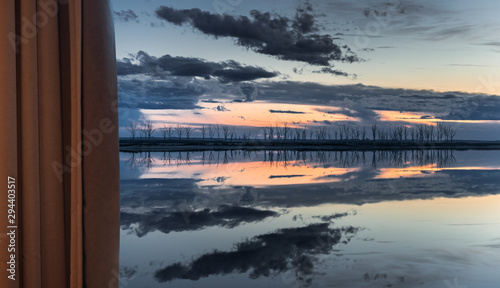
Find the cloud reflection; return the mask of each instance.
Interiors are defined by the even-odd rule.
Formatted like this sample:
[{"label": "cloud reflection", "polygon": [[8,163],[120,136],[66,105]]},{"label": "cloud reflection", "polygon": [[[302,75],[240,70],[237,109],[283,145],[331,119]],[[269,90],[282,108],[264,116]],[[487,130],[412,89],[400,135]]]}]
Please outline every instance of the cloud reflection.
[{"label": "cloud reflection", "polygon": [[306,286],[312,283],[312,277],[318,256],[331,254],[335,245],[342,243],[347,244],[359,229],[354,227],[340,228],[330,228],[330,223],[316,223],[304,227],[280,229],[272,233],[257,236],[247,241],[236,243],[232,251],[214,251],[200,256],[188,264],[176,263],[156,271],[155,278],[160,282],[166,282],[178,279],[196,280],[215,275],[224,275],[232,273],[245,273],[250,272],[249,277],[253,279],[293,271],[297,281]]},{"label": "cloud reflection", "polygon": [[211,210],[207,208],[201,211],[190,211],[172,212],[167,209],[158,208],[146,213],[141,213],[121,212],[121,228],[135,234],[139,237],[143,237],[150,232],[159,231],[166,234],[172,232],[191,231],[203,229],[210,227],[217,226],[229,228],[233,228],[243,223],[255,222],[264,220],[269,217],[275,217],[279,213],[268,210],[261,210],[253,208],[227,205],[221,205],[217,210]]}]

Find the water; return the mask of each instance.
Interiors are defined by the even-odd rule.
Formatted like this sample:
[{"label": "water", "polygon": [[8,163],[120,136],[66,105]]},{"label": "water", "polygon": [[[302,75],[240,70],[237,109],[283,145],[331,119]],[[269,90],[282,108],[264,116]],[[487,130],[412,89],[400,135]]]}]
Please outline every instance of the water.
[{"label": "water", "polygon": [[121,242],[120,263],[121,287],[408,287],[496,287],[500,287],[500,151],[428,151],[335,152],[261,151],[121,153]]}]

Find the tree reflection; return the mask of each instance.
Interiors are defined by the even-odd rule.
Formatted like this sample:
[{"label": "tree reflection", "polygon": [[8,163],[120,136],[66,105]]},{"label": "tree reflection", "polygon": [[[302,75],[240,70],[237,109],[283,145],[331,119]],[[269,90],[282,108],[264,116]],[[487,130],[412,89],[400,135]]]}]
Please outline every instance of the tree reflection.
[{"label": "tree reflection", "polygon": [[174,165],[178,166],[189,165],[198,162],[202,165],[215,166],[251,160],[252,161],[260,161],[265,165],[272,167],[287,167],[291,165],[311,165],[318,164],[323,166],[342,167],[355,167],[367,164],[367,158],[371,153],[371,166],[375,169],[381,166],[389,166],[399,168],[403,168],[413,166],[426,166],[433,165],[437,168],[451,167],[456,161],[453,150],[439,149],[441,150],[392,150],[362,151],[313,151],[279,150],[246,151],[234,150],[193,152],[194,151],[177,152],[163,152],[157,153],[151,152],[129,153],[130,157],[127,162],[132,170],[141,164],[147,168],[152,168],[155,162],[155,158],[159,159],[164,165]]}]

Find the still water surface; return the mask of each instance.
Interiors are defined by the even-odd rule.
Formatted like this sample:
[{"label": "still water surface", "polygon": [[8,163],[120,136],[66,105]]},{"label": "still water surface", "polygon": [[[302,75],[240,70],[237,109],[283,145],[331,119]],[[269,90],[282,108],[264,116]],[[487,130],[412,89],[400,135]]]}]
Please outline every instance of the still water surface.
[{"label": "still water surface", "polygon": [[500,151],[430,151],[327,152],[271,151],[245,151],[121,153],[121,218],[120,287],[413,287],[430,287],[455,288],[500,287]]}]

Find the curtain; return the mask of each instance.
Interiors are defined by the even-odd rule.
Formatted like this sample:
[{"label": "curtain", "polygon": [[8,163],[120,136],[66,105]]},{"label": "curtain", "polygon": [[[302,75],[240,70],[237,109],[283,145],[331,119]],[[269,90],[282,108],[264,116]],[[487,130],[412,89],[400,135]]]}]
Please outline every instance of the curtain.
[{"label": "curtain", "polygon": [[0,126],[0,287],[44,287],[118,287],[119,223],[119,173],[116,65],[113,22],[108,0],[1,0],[0,6]]}]

